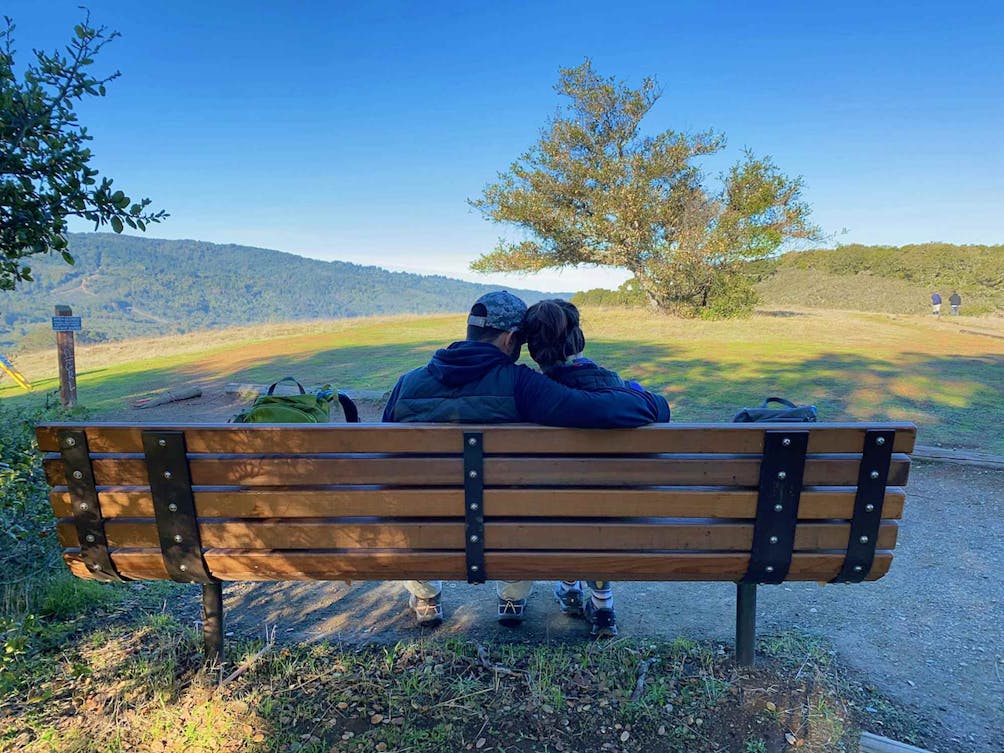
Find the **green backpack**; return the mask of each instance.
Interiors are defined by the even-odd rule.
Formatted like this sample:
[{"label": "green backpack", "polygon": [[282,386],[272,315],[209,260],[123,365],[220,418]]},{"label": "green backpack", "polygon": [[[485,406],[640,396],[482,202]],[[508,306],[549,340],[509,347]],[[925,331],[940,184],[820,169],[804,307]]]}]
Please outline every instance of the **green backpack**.
[{"label": "green backpack", "polygon": [[[266,394],[255,399],[251,406],[231,419],[232,423],[326,423],[330,421],[330,400],[336,395],[345,412],[347,422],[358,422],[358,413],[354,404],[344,393],[334,391],[328,384],[316,393],[306,393],[302,385],[292,377],[285,377],[270,386]],[[294,383],[299,389],[299,394],[289,395],[277,395],[273,394],[278,384],[287,381]]]}]

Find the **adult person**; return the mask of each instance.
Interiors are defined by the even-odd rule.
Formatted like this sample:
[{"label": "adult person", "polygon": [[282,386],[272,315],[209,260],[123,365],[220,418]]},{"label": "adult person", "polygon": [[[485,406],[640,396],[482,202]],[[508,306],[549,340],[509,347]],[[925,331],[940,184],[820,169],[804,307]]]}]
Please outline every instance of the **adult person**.
[{"label": "adult person", "polygon": [[[595,389],[603,387],[631,387],[642,390],[641,384],[626,381],[617,373],[603,368],[583,355],[587,341],[580,325],[580,313],[575,305],[565,299],[541,300],[528,308],[523,320],[522,333],[531,357],[539,366],[543,374],[556,382],[575,389]],[[575,617],[584,617],[594,638],[610,638],[618,634],[612,584],[605,580],[577,581],[560,580],[555,584],[554,595],[563,613]]]},{"label": "adult person", "polygon": [[[427,365],[408,372],[399,379],[389,399],[383,415],[384,422],[504,423],[528,422],[556,426],[584,428],[626,428],[670,420],[670,409],[665,399],[652,393],[623,387],[577,390],[566,387],[525,366],[517,364],[523,343],[520,329],[527,306],[521,299],[503,290],[482,295],[472,306],[467,321],[466,339],[437,351]],[[443,620],[441,581],[405,581],[405,586],[411,595],[409,603],[420,625],[435,625]],[[522,623],[533,581],[501,581],[496,584],[498,621],[511,627]]]},{"label": "adult person", "polygon": [[949,299],[951,314],[956,316],[958,315],[962,300],[961,297],[957,291],[953,291]]},{"label": "adult person", "polygon": [[942,303],[942,298],[938,292],[934,292],[931,297],[932,305],[932,314],[935,316],[939,316]]}]

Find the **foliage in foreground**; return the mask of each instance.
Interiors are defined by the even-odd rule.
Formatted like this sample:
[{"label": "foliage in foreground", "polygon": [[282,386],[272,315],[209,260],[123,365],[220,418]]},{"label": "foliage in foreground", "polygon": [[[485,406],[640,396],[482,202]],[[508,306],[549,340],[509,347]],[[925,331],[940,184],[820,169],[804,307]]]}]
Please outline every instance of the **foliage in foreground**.
[{"label": "foliage in foreground", "polygon": [[74,34],[64,51],[34,51],[35,61],[26,66],[21,77],[15,71],[14,22],[7,16],[0,31],[0,290],[13,290],[17,282],[33,280],[31,268],[21,261],[30,256],[58,250],[66,262],[73,265],[74,259],[67,249],[67,217],[75,216],[94,222],[95,229],[108,224],[118,234],[126,226],[139,230],[166,217],[166,213],[149,211],[149,198],[134,202],[120,190],[112,190],[113,180],[102,176],[90,164],[92,153],[86,145],[92,138],[78,121],[75,105],[89,97],[105,97],[106,85],[121,74],[96,77],[89,72],[97,54],[119,34],[90,24],[88,12],[84,22],[74,27]]},{"label": "foliage in foreground", "polygon": [[[496,249],[472,263],[472,269],[485,272],[528,272],[586,264],[629,269],[651,305],[688,316],[721,317],[740,305],[747,314],[757,302],[749,285],[742,283],[743,263],[769,257],[788,241],[820,238],[820,231],[809,222],[810,208],[802,197],[802,179],[785,176],[769,158],[748,153],[724,174],[720,187],[707,186],[698,161],[725,149],[725,136],[712,131],[690,134],[668,130],[650,137],[640,134],[641,122],[661,97],[655,81],[647,77],[638,89],[596,73],[588,60],[580,66],[561,70],[556,89],[570,104],[543,131],[541,138],[471,204],[489,220],[517,226],[528,238],[518,242],[500,241]],[[728,298],[716,307],[715,299]]]},{"label": "foliage in foreground", "polygon": [[796,634],[766,639],[760,648],[767,658],[755,670],[737,670],[724,647],[679,639],[673,642],[620,640],[607,644],[483,645],[469,640],[426,638],[386,646],[274,645],[258,641],[231,641],[231,663],[221,668],[202,667],[197,633],[159,610],[171,584],[106,587],[88,583],[88,598],[110,593],[88,617],[47,616],[34,628],[29,647],[4,672],[0,692],[0,749],[39,753],[87,753],[101,751],[295,751],[310,753],[482,751],[732,751],[778,753],[799,746],[808,751],[855,751],[859,719],[869,704],[869,719],[901,737],[916,740],[909,722],[884,702],[841,676],[820,644]]}]

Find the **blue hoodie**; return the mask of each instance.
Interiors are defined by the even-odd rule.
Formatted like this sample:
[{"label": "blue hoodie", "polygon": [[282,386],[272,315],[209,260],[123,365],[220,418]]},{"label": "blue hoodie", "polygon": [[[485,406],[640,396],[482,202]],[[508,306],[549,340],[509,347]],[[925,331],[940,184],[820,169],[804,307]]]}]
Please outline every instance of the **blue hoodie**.
[{"label": "blue hoodie", "polygon": [[664,397],[623,387],[609,387],[591,391],[570,389],[525,366],[513,364],[507,355],[490,343],[462,341],[437,351],[428,365],[414,370],[400,378],[389,399],[383,417],[384,422],[442,421],[478,423],[527,422],[556,426],[587,428],[626,428],[670,420],[669,407]]}]

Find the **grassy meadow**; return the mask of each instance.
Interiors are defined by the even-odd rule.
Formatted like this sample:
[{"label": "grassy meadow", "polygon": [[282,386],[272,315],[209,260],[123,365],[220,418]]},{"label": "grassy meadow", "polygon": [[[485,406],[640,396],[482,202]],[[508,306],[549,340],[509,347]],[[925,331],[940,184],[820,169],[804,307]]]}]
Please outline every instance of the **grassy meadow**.
[{"label": "grassy meadow", "polygon": [[[1004,452],[1004,438],[998,430],[1004,406],[1004,319],[915,316],[802,309],[762,311],[749,320],[709,322],[680,320],[636,309],[583,309],[583,324],[588,340],[586,355],[668,397],[675,421],[729,421],[736,411],[772,395],[819,406],[821,420],[912,420],[918,425],[920,443]],[[292,373],[305,384],[331,383],[346,389],[389,390],[401,373],[424,363],[435,349],[463,335],[462,315],[356,319],[253,327],[77,347],[78,398],[94,417],[121,415],[130,400],[167,388],[234,382],[266,383]],[[24,355],[15,363],[34,385],[34,398],[6,379],[0,382],[0,399],[16,407],[57,389],[55,351]]]}]

